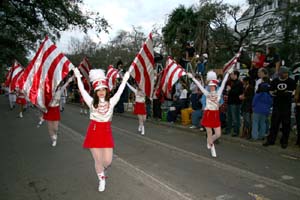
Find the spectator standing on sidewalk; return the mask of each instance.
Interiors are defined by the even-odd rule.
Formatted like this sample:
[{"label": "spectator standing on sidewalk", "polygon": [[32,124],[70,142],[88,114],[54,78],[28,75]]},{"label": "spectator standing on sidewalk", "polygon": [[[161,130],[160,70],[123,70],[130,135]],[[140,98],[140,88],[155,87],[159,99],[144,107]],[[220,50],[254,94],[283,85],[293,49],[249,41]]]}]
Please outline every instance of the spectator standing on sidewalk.
[{"label": "spectator standing on sidewalk", "polygon": [[240,95],[240,99],[242,100],[241,109],[241,111],[243,119],[242,132],[241,137],[244,138],[249,139],[251,135],[252,114],[252,102],[254,94],[254,89],[252,85],[250,83],[250,78],[248,77],[244,77],[243,79],[244,91],[242,95]]},{"label": "spectator standing on sidewalk", "polygon": [[272,105],[272,97],[269,92],[270,90],[270,85],[268,79],[268,77],[264,77],[262,82],[261,82],[255,95],[252,103],[253,111],[253,115],[252,130],[251,134],[253,140],[262,139],[265,137],[265,133],[267,132],[268,127],[266,122],[268,119]]},{"label": "spectator standing on sidewalk", "polygon": [[85,148],[89,148],[94,160],[95,164],[95,168],[99,181],[98,191],[101,192],[105,191],[106,178],[104,170],[110,166],[112,161],[114,144],[111,127],[111,122],[114,108],[119,100],[122,93],[130,76],[129,71],[124,74],[122,82],[114,96],[110,98],[110,95],[108,89],[108,83],[104,71],[99,69],[95,70],[90,70],[89,76],[91,81],[93,82],[94,94],[93,98],[89,94],[84,88],[79,70],[75,67],[74,72],[77,79],[78,86],[84,100],[90,109],[90,121],[84,142],[83,147]]},{"label": "spectator standing on sidewalk", "polygon": [[234,70],[230,75],[230,81],[228,81],[228,83],[226,87],[226,89],[228,96],[227,120],[226,125],[226,130],[225,134],[230,134],[231,132],[232,127],[234,131],[235,132],[231,135],[234,137],[239,135],[240,131],[240,119],[241,105],[242,101],[239,97],[243,92],[243,85],[241,81],[239,79],[239,71]]},{"label": "spectator standing on sidewalk", "polygon": [[[207,148],[211,150],[211,156],[213,157],[217,157],[216,152],[214,144],[215,140],[217,140],[221,135],[221,126],[219,110],[219,106],[220,106],[219,102],[221,98],[223,91],[230,72],[233,70],[231,69],[227,72],[219,89],[217,89],[218,84],[218,80],[216,79],[210,80],[208,84],[209,88],[209,91],[205,89],[199,81],[195,79],[193,75],[190,73],[187,74],[197,85],[200,89],[202,93],[206,96],[206,105],[205,105],[203,117],[201,123],[206,129],[207,133]],[[213,136],[212,133],[212,129],[214,129],[215,134]]]},{"label": "spectator standing on sidewalk", "polygon": [[289,77],[288,67],[282,66],[279,71],[279,77],[272,80],[271,85],[270,92],[273,97],[273,107],[271,119],[271,124],[270,133],[268,137],[267,136],[267,141],[263,145],[265,146],[274,145],[276,140],[277,135],[279,130],[280,124],[282,124],[282,136],[280,142],[283,149],[287,148],[288,142],[291,126],[291,113],[292,95],[295,89],[296,85],[295,81]]}]

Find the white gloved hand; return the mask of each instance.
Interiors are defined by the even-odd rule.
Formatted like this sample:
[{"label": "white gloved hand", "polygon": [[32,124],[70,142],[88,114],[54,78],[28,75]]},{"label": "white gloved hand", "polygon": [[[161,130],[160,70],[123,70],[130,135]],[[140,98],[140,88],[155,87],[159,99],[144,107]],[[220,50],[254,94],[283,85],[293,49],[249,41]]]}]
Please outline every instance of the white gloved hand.
[{"label": "white gloved hand", "polygon": [[76,78],[81,78],[82,76],[79,70],[77,69],[79,68],[76,68],[72,71],[74,71],[74,74]]},{"label": "white gloved hand", "polygon": [[194,77],[192,73],[188,72],[187,75],[188,77],[192,79]]}]

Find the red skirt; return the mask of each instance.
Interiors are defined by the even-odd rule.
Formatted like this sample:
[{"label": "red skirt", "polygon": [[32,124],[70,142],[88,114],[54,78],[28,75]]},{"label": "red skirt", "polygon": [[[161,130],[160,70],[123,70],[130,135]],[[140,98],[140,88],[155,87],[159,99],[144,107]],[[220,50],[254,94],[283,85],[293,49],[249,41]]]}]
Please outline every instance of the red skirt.
[{"label": "red skirt", "polygon": [[145,103],[136,102],[134,106],[134,114],[139,115],[146,115],[146,112]]},{"label": "red skirt", "polygon": [[202,126],[210,128],[216,128],[221,126],[219,110],[204,110],[204,113],[201,123]]},{"label": "red skirt", "polygon": [[22,105],[26,105],[26,103],[27,103],[25,98],[23,98],[17,97],[16,102],[18,104]]},{"label": "red skirt", "polygon": [[46,108],[48,109],[48,112],[43,114],[43,118],[44,120],[53,121],[60,121],[60,107],[58,106],[56,107],[50,107]]},{"label": "red skirt", "polygon": [[88,127],[85,139],[83,145],[84,148],[114,148],[114,142],[112,134],[111,126],[111,122],[99,122],[92,120],[91,120]]}]

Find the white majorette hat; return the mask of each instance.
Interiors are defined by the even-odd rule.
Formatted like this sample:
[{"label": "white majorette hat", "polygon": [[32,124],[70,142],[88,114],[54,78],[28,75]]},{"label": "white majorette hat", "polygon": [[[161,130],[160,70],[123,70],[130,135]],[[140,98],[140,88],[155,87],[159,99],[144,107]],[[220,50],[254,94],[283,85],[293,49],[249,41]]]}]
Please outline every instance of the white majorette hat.
[{"label": "white majorette hat", "polygon": [[215,79],[214,80],[210,80],[208,84],[210,86],[218,86],[219,81]]},{"label": "white majorette hat", "polygon": [[98,90],[102,88],[108,88],[108,82],[104,72],[102,69],[94,69],[90,70],[89,74],[89,78],[92,83],[92,85],[94,89],[94,91]]},{"label": "white majorette hat", "polygon": [[207,81],[213,80],[217,80],[217,76],[215,72],[213,71],[209,71],[207,74],[207,79],[206,77]]}]

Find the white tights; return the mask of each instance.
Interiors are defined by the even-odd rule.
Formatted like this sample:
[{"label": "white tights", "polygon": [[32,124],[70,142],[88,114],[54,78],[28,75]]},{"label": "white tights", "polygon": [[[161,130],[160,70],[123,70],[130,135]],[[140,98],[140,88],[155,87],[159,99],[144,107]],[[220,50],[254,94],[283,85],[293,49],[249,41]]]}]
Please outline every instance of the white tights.
[{"label": "white tights", "polygon": [[139,126],[142,127],[143,126],[145,121],[146,121],[146,115],[136,115],[138,116]]},{"label": "white tights", "polygon": [[212,128],[210,128],[206,127],[207,135],[207,143],[211,145],[215,142],[214,141],[218,139],[221,135],[221,127],[214,128],[215,133],[216,134],[212,135]]},{"label": "white tights", "polygon": [[103,174],[104,170],[110,166],[112,162],[113,154],[113,149],[111,148],[90,148],[91,153],[93,157],[95,164],[95,169],[98,176],[100,175],[98,174]]},{"label": "white tights", "polygon": [[58,129],[59,121],[47,121],[48,123],[48,131],[51,138],[52,139],[56,136]]}]

